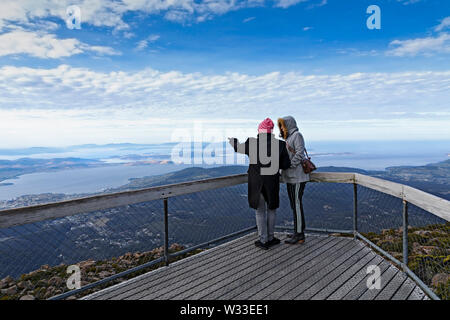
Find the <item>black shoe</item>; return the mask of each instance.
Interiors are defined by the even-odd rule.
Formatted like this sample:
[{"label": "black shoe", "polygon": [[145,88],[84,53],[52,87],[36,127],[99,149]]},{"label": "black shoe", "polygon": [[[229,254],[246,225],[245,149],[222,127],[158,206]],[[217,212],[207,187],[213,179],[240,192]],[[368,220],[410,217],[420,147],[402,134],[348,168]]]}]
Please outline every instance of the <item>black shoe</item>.
[{"label": "black shoe", "polygon": [[279,244],[281,242],[280,239],[274,237],[273,239],[268,242],[268,245],[269,247],[272,246]]},{"label": "black shoe", "polygon": [[287,238],[291,238],[295,236],[295,233],[291,233],[293,234],[287,234]]},{"label": "black shoe", "polygon": [[269,247],[268,243],[263,243],[259,240],[258,240],[254,242],[255,246],[265,250],[268,250],[269,248]]},{"label": "black shoe", "polygon": [[300,244],[305,242],[305,237],[304,233],[297,233],[288,239],[284,241],[286,242],[284,243],[291,244]]}]

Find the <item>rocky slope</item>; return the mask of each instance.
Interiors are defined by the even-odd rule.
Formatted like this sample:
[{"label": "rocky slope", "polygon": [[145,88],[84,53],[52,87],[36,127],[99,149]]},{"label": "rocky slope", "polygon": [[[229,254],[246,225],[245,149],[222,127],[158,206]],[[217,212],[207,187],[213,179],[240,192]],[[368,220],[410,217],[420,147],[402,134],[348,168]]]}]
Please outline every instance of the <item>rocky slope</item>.
[{"label": "rocky slope", "polygon": [[[408,228],[408,240],[409,268],[425,282],[441,299],[450,300],[450,222],[444,224],[440,224]],[[379,233],[368,233],[364,234],[367,238],[399,260],[402,261],[402,228],[397,229],[386,229]]]},{"label": "rocky slope", "polygon": [[[39,269],[22,275],[17,279],[8,276],[0,281],[0,300],[24,300],[47,299],[53,296],[60,294],[69,290],[66,283],[70,275],[66,273],[68,266],[61,263],[61,265],[51,267],[46,264]],[[161,257],[164,253],[163,248],[161,247],[145,252],[127,253],[121,256],[107,260],[96,261],[92,260],[83,261],[76,264],[80,267],[81,275],[81,286],[95,282],[121,272],[143,264]],[[77,296],[70,297],[67,299],[74,299],[99,290],[157,268],[162,264],[157,264],[153,266],[117,279],[106,284],[87,291]],[[177,252],[185,248],[177,244],[172,244],[169,249],[169,252]],[[196,250],[191,253],[179,256],[174,261],[200,252],[202,250]]]}]

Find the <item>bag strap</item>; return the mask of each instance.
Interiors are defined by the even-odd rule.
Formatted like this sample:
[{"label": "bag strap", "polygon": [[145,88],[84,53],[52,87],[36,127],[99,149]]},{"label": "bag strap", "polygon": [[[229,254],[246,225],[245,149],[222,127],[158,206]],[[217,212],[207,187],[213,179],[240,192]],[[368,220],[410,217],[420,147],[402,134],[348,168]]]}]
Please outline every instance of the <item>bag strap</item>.
[{"label": "bag strap", "polygon": [[[292,152],[296,151],[293,149],[295,148],[290,147],[290,145],[286,142],[288,141],[285,141],[286,145],[289,150],[291,150],[291,149],[295,151],[290,151]],[[310,158],[307,152],[307,150],[305,146],[304,149],[306,156],[309,159]],[[294,134],[296,133],[300,134],[300,133],[298,130],[294,132]]]},{"label": "bag strap", "polygon": [[[309,159],[310,158],[307,152],[306,145],[304,148],[304,151],[306,155],[307,159]],[[298,130],[293,133],[295,134],[296,133],[300,135],[300,134],[299,130]]]}]

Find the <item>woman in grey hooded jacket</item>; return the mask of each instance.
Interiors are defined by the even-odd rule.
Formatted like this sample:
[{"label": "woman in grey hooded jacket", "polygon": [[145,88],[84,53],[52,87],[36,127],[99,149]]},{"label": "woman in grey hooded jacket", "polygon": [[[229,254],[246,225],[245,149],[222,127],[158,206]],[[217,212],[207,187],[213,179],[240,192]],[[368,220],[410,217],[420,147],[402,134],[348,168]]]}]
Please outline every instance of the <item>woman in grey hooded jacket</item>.
[{"label": "woman in grey hooded jacket", "polygon": [[294,233],[285,242],[289,244],[303,243],[305,240],[304,232],[305,228],[305,222],[302,197],[305,189],[306,184],[309,180],[309,174],[304,173],[301,163],[306,159],[304,138],[298,129],[295,119],[291,116],[287,116],[282,118],[278,119],[278,126],[280,130],[280,135],[286,142],[286,143],[291,164],[290,169],[282,170],[281,181],[287,183],[287,189],[294,220]]}]

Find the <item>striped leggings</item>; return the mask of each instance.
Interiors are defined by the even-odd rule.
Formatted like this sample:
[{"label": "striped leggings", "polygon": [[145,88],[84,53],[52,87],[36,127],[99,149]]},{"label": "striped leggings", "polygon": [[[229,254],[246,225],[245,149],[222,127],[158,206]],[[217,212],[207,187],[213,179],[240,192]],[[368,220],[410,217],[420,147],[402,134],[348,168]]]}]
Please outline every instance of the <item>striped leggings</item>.
[{"label": "striped leggings", "polygon": [[296,184],[287,183],[287,190],[290,202],[290,205],[293,212],[294,228],[295,232],[300,233],[304,232],[305,228],[305,220],[304,216],[303,203],[302,199],[306,184],[306,181],[301,183],[294,183]]}]

